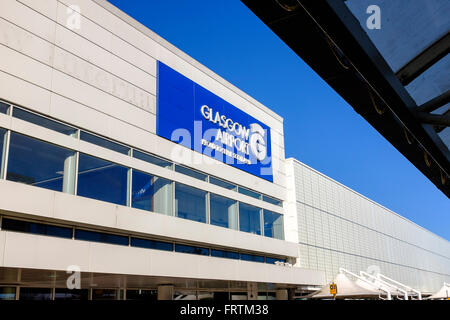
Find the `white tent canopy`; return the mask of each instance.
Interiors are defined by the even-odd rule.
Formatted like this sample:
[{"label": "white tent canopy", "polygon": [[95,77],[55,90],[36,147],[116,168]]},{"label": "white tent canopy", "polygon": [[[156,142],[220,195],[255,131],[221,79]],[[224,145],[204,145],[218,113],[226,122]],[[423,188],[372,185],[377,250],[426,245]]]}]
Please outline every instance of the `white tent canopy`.
[{"label": "white tent canopy", "polygon": [[434,294],[429,297],[425,298],[428,299],[448,299],[450,296],[450,286],[448,286],[444,284],[440,290]]},{"label": "white tent canopy", "polygon": [[[357,284],[353,281],[348,278],[345,274],[339,273],[336,277],[334,281],[337,287],[337,293],[336,298],[364,298],[371,297],[376,298],[380,296],[385,294],[384,292],[367,287],[363,287]],[[308,296],[315,299],[332,299],[333,295],[329,291],[329,286],[327,285],[320,290]]]}]

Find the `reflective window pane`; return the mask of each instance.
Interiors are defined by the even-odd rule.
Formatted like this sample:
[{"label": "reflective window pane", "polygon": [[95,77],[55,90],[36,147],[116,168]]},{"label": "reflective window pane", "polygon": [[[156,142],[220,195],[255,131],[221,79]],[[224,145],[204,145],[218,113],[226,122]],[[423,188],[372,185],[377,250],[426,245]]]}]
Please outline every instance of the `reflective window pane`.
[{"label": "reflective window pane", "polygon": [[4,230],[20,232],[51,236],[66,238],[72,238],[72,228],[62,227],[44,224],[30,222],[5,218],[2,218],[2,229]]},{"label": "reflective window pane", "polygon": [[140,209],[164,214],[168,215],[172,215],[172,201],[173,197],[172,186],[172,182],[166,179],[148,174],[133,169],[132,180],[132,199],[131,201],[132,207]]},{"label": "reflective window pane", "polygon": [[172,167],[172,163],[171,162],[154,156],[141,152],[137,150],[133,150],[133,157],[147,162],[150,163],[157,165],[161,167],[167,168],[171,168]]},{"label": "reflective window pane", "polygon": [[6,130],[1,128],[0,129],[0,177],[3,177],[4,166],[5,162],[6,150],[5,151],[6,145]]},{"label": "reflective window pane", "polygon": [[283,215],[273,212],[266,210],[264,210],[263,218],[264,222],[264,236],[278,239],[282,239],[284,238],[283,233]]},{"label": "reflective window pane", "polygon": [[264,263],[265,260],[263,256],[260,256],[248,254],[242,254],[241,252],[240,257],[241,260],[256,262]]},{"label": "reflective window pane", "polygon": [[73,193],[75,177],[75,165],[76,159],[74,151],[41,141],[13,132],[11,134],[7,174],[7,179],[13,181],[19,182],[57,191],[61,191]]},{"label": "reflective window pane", "polygon": [[261,235],[260,211],[260,209],[256,207],[243,203],[239,203],[239,226],[241,231],[243,231],[259,235]]},{"label": "reflective window pane", "polygon": [[77,240],[81,240],[98,242],[111,244],[124,245],[128,246],[129,242],[129,238],[127,236],[123,236],[105,233],[91,231],[76,229],[75,232],[75,239]]},{"label": "reflective window pane", "polygon": [[116,289],[93,289],[92,292],[92,300],[117,300],[118,295],[116,294],[118,293]]},{"label": "reflective window pane", "polygon": [[245,195],[258,199],[261,199],[261,194],[258,193],[245,188],[239,186],[238,188],[238,192]]},{"label": "reflective window pane", "polygon": [[231,190],[236,190],[237,186],[233,184],[227,182],[220,179],[215,178],[210,176],[209,181],[211,183],[224,188]]},{"label": "reflective window pane", "polygon": [[275,262],[283,262],[283,263],[287,260],[285,259],[278,258],[266,257],[266,263],[271,264],[275,264]]},{"label": "reflective window pane", "polygon": [[131,238],[131,246],[135,246],[136,247],[152,249],[168,251],[173,251],[173,243],[153,240],[144,239],[136,238]]},{"label": "reflective window pane", "polygon": [[79,158],[78,180],[77,187],[77,195],[121,205],[126,205],[127,201],[127,174],[128,168],[123,167],[114,163],[84,154],[80,153]]},{"label": "reflective window pane", "polygon": [[16,287],[0,287],[0,300],[15,300],[16,296]]},{"label": "reflective window pane", "polygon": [[128,300],[149,301],[156,301],[157,299],[157,290],[152,290],[132,289],[128,289],[126,292],[126,299]]},{"label": "reflective window pane", "polygon": [[77,131],[77,129],[49,119],[30,112],[24,110],[14,106],[13,111],[13,117],[35,124],[61,133],[66,135],[75,136]]},{"label": "reflective window pane", "polygon": [[176,216],[182,218],[205,223],[206,221],[206,196],[207,192],[178,183],[175,183],[175,210]]},{"label": "reflective window pane", "polygon": [[208,256],[209,254],[209,250],[208,248],[198,247],[186,245],[179,244],[175,244],[175,251],[177,252],[195,254],[200,255],[204,255]]},{"label": "reflective window pane", "polygon": [[128,155],[130,150],[130,148],[128,147],[114,142],[88,133],[83,131],[81,131],[80,135],[80,139],[87,142],[118,152],[124,154]]},{"label": "reflective window pane", "polygon": [[196,171],[183,166],[177,165],[175,165],[175,171],[192,177],[201,180],[206,181],[207,177],[207,175]]},{"label": "reflective window pane", "polygon": [[233,259],[239,259],[239,253],[235,252],[221,250],[211,249],[211,256],[224,258]]},{"label": "reflective window pane", "polygon": [[10,106],[9,104],[2,102],[0,102],[0,113],[7,114],[8,112],[8,110]]},{"label": "reflective window pane", "polygon": [[265,195],[264,194],[262,200],[269,203],[279,206],[282,206],[282,201]]},{"label": "reflective window pane", "polygon": [[19,296],[19,300],[51,300],[52,298],[52,289],[50,288],[31,288],[21,287],[20,290]]},{"label": "reflective window pane", "polygon": [[210,224],[227,228],[237,229],[237,201],[233,200],[214,194],[210,194]]},{"label": "reflective window pane", "polygon": [[55,300],[88,300],[89,294],[89,290],[87,289],[74,289],[60,288],[56,288],[55,291]]}]

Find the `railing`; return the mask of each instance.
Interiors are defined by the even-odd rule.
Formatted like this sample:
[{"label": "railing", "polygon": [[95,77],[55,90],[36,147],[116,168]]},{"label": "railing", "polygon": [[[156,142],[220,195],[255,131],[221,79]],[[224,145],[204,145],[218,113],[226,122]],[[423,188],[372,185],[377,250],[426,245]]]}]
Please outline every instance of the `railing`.
[{"label": "railing", "polygon": [[377,290],[381,290],[381,291],[385,292],[387,297],[386,300],[392,300],[391,292],[388,290],[379,286],[379,285],[372,283],[374,282],[369,281],[363,277],[357,275],[341,267],[339,270],[340,273],[346,273],[368,284]]},{"label": "railing", "polygon": [[[397,285],[402,287],[409,292],[413,292],[417,295],[418,299],[418,300],[422,300],[422,296],[421,292],[415,289],[401,283],[386,276],[382,274],[378,274],[378,277],[391,282]],[[412,296],[411,293],[410,296]]]},{"label": "railing", "polygon": [[367,277],[374,280],[374,284],[378,284],[380,287],[384,286],[386,290],[390,290],[388,289],[390,288],[403,294],[404,296],[404,300],[408,300],[408,294],[406,290],[400,288],[381,279],[365,272],[364,271],[360,271],[360,275],[363,277]]}]

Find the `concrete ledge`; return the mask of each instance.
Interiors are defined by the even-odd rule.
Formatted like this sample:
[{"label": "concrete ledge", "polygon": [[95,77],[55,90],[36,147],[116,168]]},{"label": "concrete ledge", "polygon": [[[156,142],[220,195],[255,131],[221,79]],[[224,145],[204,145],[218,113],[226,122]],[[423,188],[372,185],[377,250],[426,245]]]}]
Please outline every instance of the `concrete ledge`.
[{"label": "concrete ledge", "polygon": [[220,280],[245,281],[297,285],[323,285],[325,281],[324,273],[320,271],[290,267],[285,267],[267,264],[234,260],[139,248],[43,236],[5,231],[0,231],[0,266],[11,268],[24,268],[65,271],[69,265],[78,265],[82,272],[104,273],[134,275]]},{"label": "concrete ledge", "polygon": [[170,239],[175,239],[202,244],[260,252],[266,254],[272,254],[290,257],[298,257],[297,245],[291,242],[275,239],[192,221],[113,204],[105,202],[53,191],[5,180],[0,180],[0,193],[2,197],[0,204],[0,212],[4,211],[9,215],[17,215],[50,222],[56,222],[105,230],[106,231]]}]

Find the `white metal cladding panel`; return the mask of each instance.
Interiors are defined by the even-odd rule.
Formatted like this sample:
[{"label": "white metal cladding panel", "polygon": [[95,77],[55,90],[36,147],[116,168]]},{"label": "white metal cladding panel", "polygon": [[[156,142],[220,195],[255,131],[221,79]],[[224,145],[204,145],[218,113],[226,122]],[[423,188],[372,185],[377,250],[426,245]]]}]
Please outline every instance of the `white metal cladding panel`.
[{"label": "white metal cladding panel", "polygon": [[37,35],[46,39],[54,39],[55,23],[49,19],[41,15],[37,15],[35,11],[23,5],[17,1],[13,0],[2,0],[0,3],[0,15],[3,19],[7,19],[11,21],[20,26],[25,26],[29,30],[34,30]]},{"label": "white metal cladding panel", "polygon": [[30,33],[6,20],[2,16],[0,19],[0,28],[2,31],[0,34],[0,43],[8,47],[44,63],[44,64],[51,65],[53,46],[52,44],[38,37],[32,37]]},{"label": "white metal cladding panel", "polygon": [[[50,92],[18,78],[4,72],[0,70],[0,96],[5,99],[16,101],[24,104],[31,105],[31,104],[40,109],[48,112],[51,98],[51,94]],[[23,92],[27,92],[28,94],[24,96]]]},{"label": "white metal cladding panel", "polygon": [[[147,89],[142,89],[116,76],[112,73],[100,68],[88,60],[85,60],[58,46],[55,47],[53,43],[47,39],[36,36],[34,30],[30,31],[15,25],[11,22],[1,18],[0,21],[0,26],[3,31],[0,36],[0,43],[28,57],[40,62],[44,65],[52,67],[66,74],[76,78],[118,98],[133,104],[143,109],[154,113],[155,101],[155,86],[154,81],[146,81]],[[108,59],[99,59],[100,65],[108,61]],[[28,76],[32,76],[39,73],[28,72]]]},{"label": "white metal cladding panel", "polygon": [[[155,94],[156,92],[156,74],[150,74],[127,61],[118,57],[102,47],[94,43],[88,41],[82,37],[60,25],[56,25],[56,40],[55,44],[65,50],[72,53],[86,61],[90,61],[95,65],[138,87],[143,89],[150,93]],[[156,62],[154,59],[151,63],[156,66]]]},{"label": "white metal cladding panel", "polygon": [[[316,208],[320,208],[327,212],[341,217],[402,240],[421,246],[425,248],[429,247],[439,251],[440,253],[449,255],[450,249],[447,241],[418,226],[406,219],[393,213],[347,188],[316,172],[303,165],[296,163],[296,166],[302,166],[300,170],[294,170],[295,173],[302,172],[302,177],[304,182],[303,189],[296,178],[296,190],[298,195],[298,190],[307,190],[308,185],[311,185],[311,202],[306,196],[304,202]],[[324,197],[323,192],[318,195],[313,193],[319,189],[320,179],[326,179],[327,183],[333,184],[339,186],[340,190],[340,198],[344,200],[344,204],[338,212],[334,212],[324,207],[320,199]],[[359,217],[364,216],[364,218]]]},{"label": "white metal cladding panel", "polygon": [[303,203],[307,203],[305,196],[306,181],[306,177],[304,176],[303,167],[291,166],[289,164],[285,163],[286,166],[288,166],[292,167],[291,172],[293,173],[294,177],[293,179],[295,184],[295,192],[294,199]]},{"label": "white metal cladding panel", "polygon": [[[67,49],[70,51],[78,54],[87,61],[91,61],[115,74],[120,74],[131,82],[135,81],[139,81],[139,75],[140,69],[134,68],[130,63],[116,57],[100,46],[75,35],[74,30],[69,30],[60,25],[55,25],[54,21],[50,18],[37,12],[18,2],[7,0],[1,2],[7,6],[2,12],[2,17],[10,22],[17,24],[20,29],[28,35],[26,37],[18,38],[28,45],[30,41],[38,41],[33,39],[32,35],[42,37],[41,41],[45,41],[52,46],[55,40],[55,33],[60,36],[57,40],[57,45]],[[144,87],[154,93],[156,88],[153,73],[153,85],[150,77],[142,77],[141,82]],[[27,1],[27,5],[32,5],[42,1]],[[97,40],[100,45],[104,36],[102,35]],[[35,24],[39,24],[39,28],[34,27]],[[47,31],[42,33],[42,29]],[[41,26],[47,26],[45,29]]]},{"label": "white metal cladding panel", "polygon": [[[439,288],[443,281],[450,281],[450,250],[448,241],[441,238],[384,208],[362,196],[307,167],[302,164],[288,160],[288,165],[294,166],[296,196],[299,219],[299,232],[305,230],[301,228],[301,218],[306,218],[306,237],[301,238],[306,242],[309,262],[302,263],[326,272],[327,281],[331,281],[338,271],[338,267],[344,267],[356,272],[364,270],[373,265],[380,267],[382,272],[387,275],[423,290],[432,291]],[[336,195],[336,207],[322,201],[331,202],[335,199],[327,193],[332,193],[335,189]]]},{"label": "white metal cladding panel", "polygon": [[299,242],[303,243],[307,243],[307,224],[306,211],[306,207],[305,205],[300,203],[296,203],[296,207],[298,216],[298,226]]},{"label": "white metal cladding panel", "polygon": [[[308,254],[308,247],[305,245],[300,245],[299,248],[299,254],[298,263],[298,267],[305,268],[309,268],[309,266],[308,261],[309,263]],[[1,242],[1,238],[0,240]]]},{"label": "white metal cladding panel", "polygon": [[12,74],[18,77],[36,85],[42,87],[49,89],[51,87],[52,77],[52,68],[42,64],[3,45],[0,45],[0,56],[2,57],[0,66],[1,70],[9,74]]},{"label": "white metal cladding panel", "polygon": [[[329,282],[333,280],[338,272],[339,267],[343,267],[354,272],[358,273],[359,270],[368,270],[369,268],[378,267],[382,273],[409,285],[417,289],[428,292],[433,292],[440,288],[440,287],[444,281],[448,281],[448,276],[441,275],[411,268],[399,266],[394,264],[379,261],[369,258],[354,256],[349,255],[345,253],[341,253],[330,251],[326,249],[309,249],[309,252],[316,252],[317,260],[317,266],[318,270],[325,271],[326,275],[326,281]],[[310,267],[309,265],[303,261],[301,266]],[[302,248],[300,252],[308,250]],[[314,268],[315,264],[311,267]]]}]

